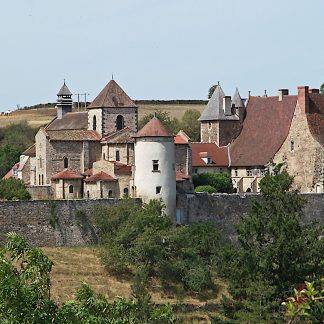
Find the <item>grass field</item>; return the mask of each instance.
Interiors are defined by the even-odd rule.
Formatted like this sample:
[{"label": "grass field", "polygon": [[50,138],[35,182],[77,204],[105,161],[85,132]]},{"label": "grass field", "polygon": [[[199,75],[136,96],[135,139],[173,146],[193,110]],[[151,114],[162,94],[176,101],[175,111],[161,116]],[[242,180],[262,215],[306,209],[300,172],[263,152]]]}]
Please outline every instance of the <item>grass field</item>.
[{"label": "grass field", "polygon": [[[10,116],[0,116],[0,127],[4,127],[11,124],[26,121],[29,125],[33,127],[38,128],[47,124],[56,116],[56,108],[39,108],[41,109],[22,110],[13,112]],[[139,104],[139,118],[141,118],[145,115],[151,112],[158,110],[168,112],[171,116],[176,118],[181,119],[186,110],[190,109],[194,109],[202,112],[204,105],[202,104]]]},{"label": "grass field", "polygon": [[[42,248],[45,252],[54,263],[52,274],[52,287],[51,294],[54,299],[60,302],[75,298],[74,294],[79,287],[82,281],[84,281],[91,285],[96,292],[106,295],[110,300],[117,296],[130,297],[131,293],[130,280],[117,278],[108,274],[100,261],[99,252],[95,247],[83,247],[81,248]],[[215,282],[219,290],[204,298],[198,298],[194,296],[187,296],[177,297],[166,294],[162,292],[158,283],[152,284],[151,292],[153,300],[158,303],[171,303],[182,309],[178,315],[189,323],[210,323],[210,317],[217,309],[221,294],[225,291],[225,285],[221,282]]]}]

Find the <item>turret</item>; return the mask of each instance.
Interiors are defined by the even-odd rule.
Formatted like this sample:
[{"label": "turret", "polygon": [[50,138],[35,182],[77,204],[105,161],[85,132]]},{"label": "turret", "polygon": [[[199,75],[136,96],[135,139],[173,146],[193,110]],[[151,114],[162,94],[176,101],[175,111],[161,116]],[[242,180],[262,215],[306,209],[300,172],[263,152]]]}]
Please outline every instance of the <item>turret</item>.
[{"label": "turret", "polygon": [[69,112],[72,112],[73,102],[72,98],[72,94],[69,89],[66,85],[64,79],[64,83],[59,92],[57,95],[57,102],[56,106],[57,110],[57,117],[58,119],[62,119],[65,114]]},{"label": "turret", "polygon": [[174,217],[176,204],[176,178],[174,166],[175,160],[175,151],[173,135],[169,133],[158,119],[154,117],[134,136],[135,140],[135,164],[134,181],[136,196],[147,202],[152,199],[161,199],[166,206],[165,213],[171,217]]}]

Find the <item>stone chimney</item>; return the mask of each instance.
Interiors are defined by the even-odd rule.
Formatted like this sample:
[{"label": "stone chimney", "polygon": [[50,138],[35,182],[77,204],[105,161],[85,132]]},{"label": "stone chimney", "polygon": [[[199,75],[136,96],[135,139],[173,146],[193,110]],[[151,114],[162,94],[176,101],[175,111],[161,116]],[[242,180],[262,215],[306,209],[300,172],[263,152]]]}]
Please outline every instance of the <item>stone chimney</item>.
[{"label": "stone chimney", "polygon": [[307,113],[309,113],[309,87],[307,86],[299,86],[298,89],[298,103],[300,108],[302,112]]},{"label": "stone chimney", "polygon": [[289,90],[287,89],[279,89],[278,92],[278,96],[279,96],[278,100],[281,101],[282,101],[284,96],[287,95],[289,95]]},{"label": "stone chimney", "polygon": [[231,98],[231,96],[225,96],[223,99],[223,108],[225,116],[229,116],[232,115]]},{"label": "stone chimney", "polygon": [[319,89],[316,89],[312,88],[314,89],[309,89],[309,93],[318,94],[319,94]]}]

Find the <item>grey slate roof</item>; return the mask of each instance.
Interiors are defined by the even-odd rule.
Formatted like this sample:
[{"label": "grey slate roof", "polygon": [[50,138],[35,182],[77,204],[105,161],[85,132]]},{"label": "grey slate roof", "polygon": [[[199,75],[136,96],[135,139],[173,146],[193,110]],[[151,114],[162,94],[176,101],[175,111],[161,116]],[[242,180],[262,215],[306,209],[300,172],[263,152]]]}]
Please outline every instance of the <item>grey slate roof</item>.
[{"label": "grey slate roof", "polygon": [[224,112],[223,105],[223,99],[225,96],[225,94],[219,84],[216,88],[206,107],[202,113],[201,117],[198,119],[201,121],[223,120],[239,120],[239,116],[235,115],[226,116]]},{"label": "grey slate roof", "polygon": [[245,107],[245,106],[238,90],[238,89],[237,87],[232,100],[232,104],[234,104],[236,108],[241,108]]},{"label": "grey slate roof", "polygon": [[67,96],[72,95],[72,94],[69,89],[65,83],[64,81],[64,83],[57,95],[60,96]]}]

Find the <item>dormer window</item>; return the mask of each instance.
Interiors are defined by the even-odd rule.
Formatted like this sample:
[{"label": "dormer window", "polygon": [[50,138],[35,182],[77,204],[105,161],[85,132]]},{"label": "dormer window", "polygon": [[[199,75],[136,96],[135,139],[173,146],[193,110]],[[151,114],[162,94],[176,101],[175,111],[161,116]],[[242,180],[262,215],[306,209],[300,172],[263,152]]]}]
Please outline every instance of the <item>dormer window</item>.
[{"label": "dormer window", "polygon": [[207,157],[207,164],[212,164],[213,161],[212,160],[210,157]]}]

